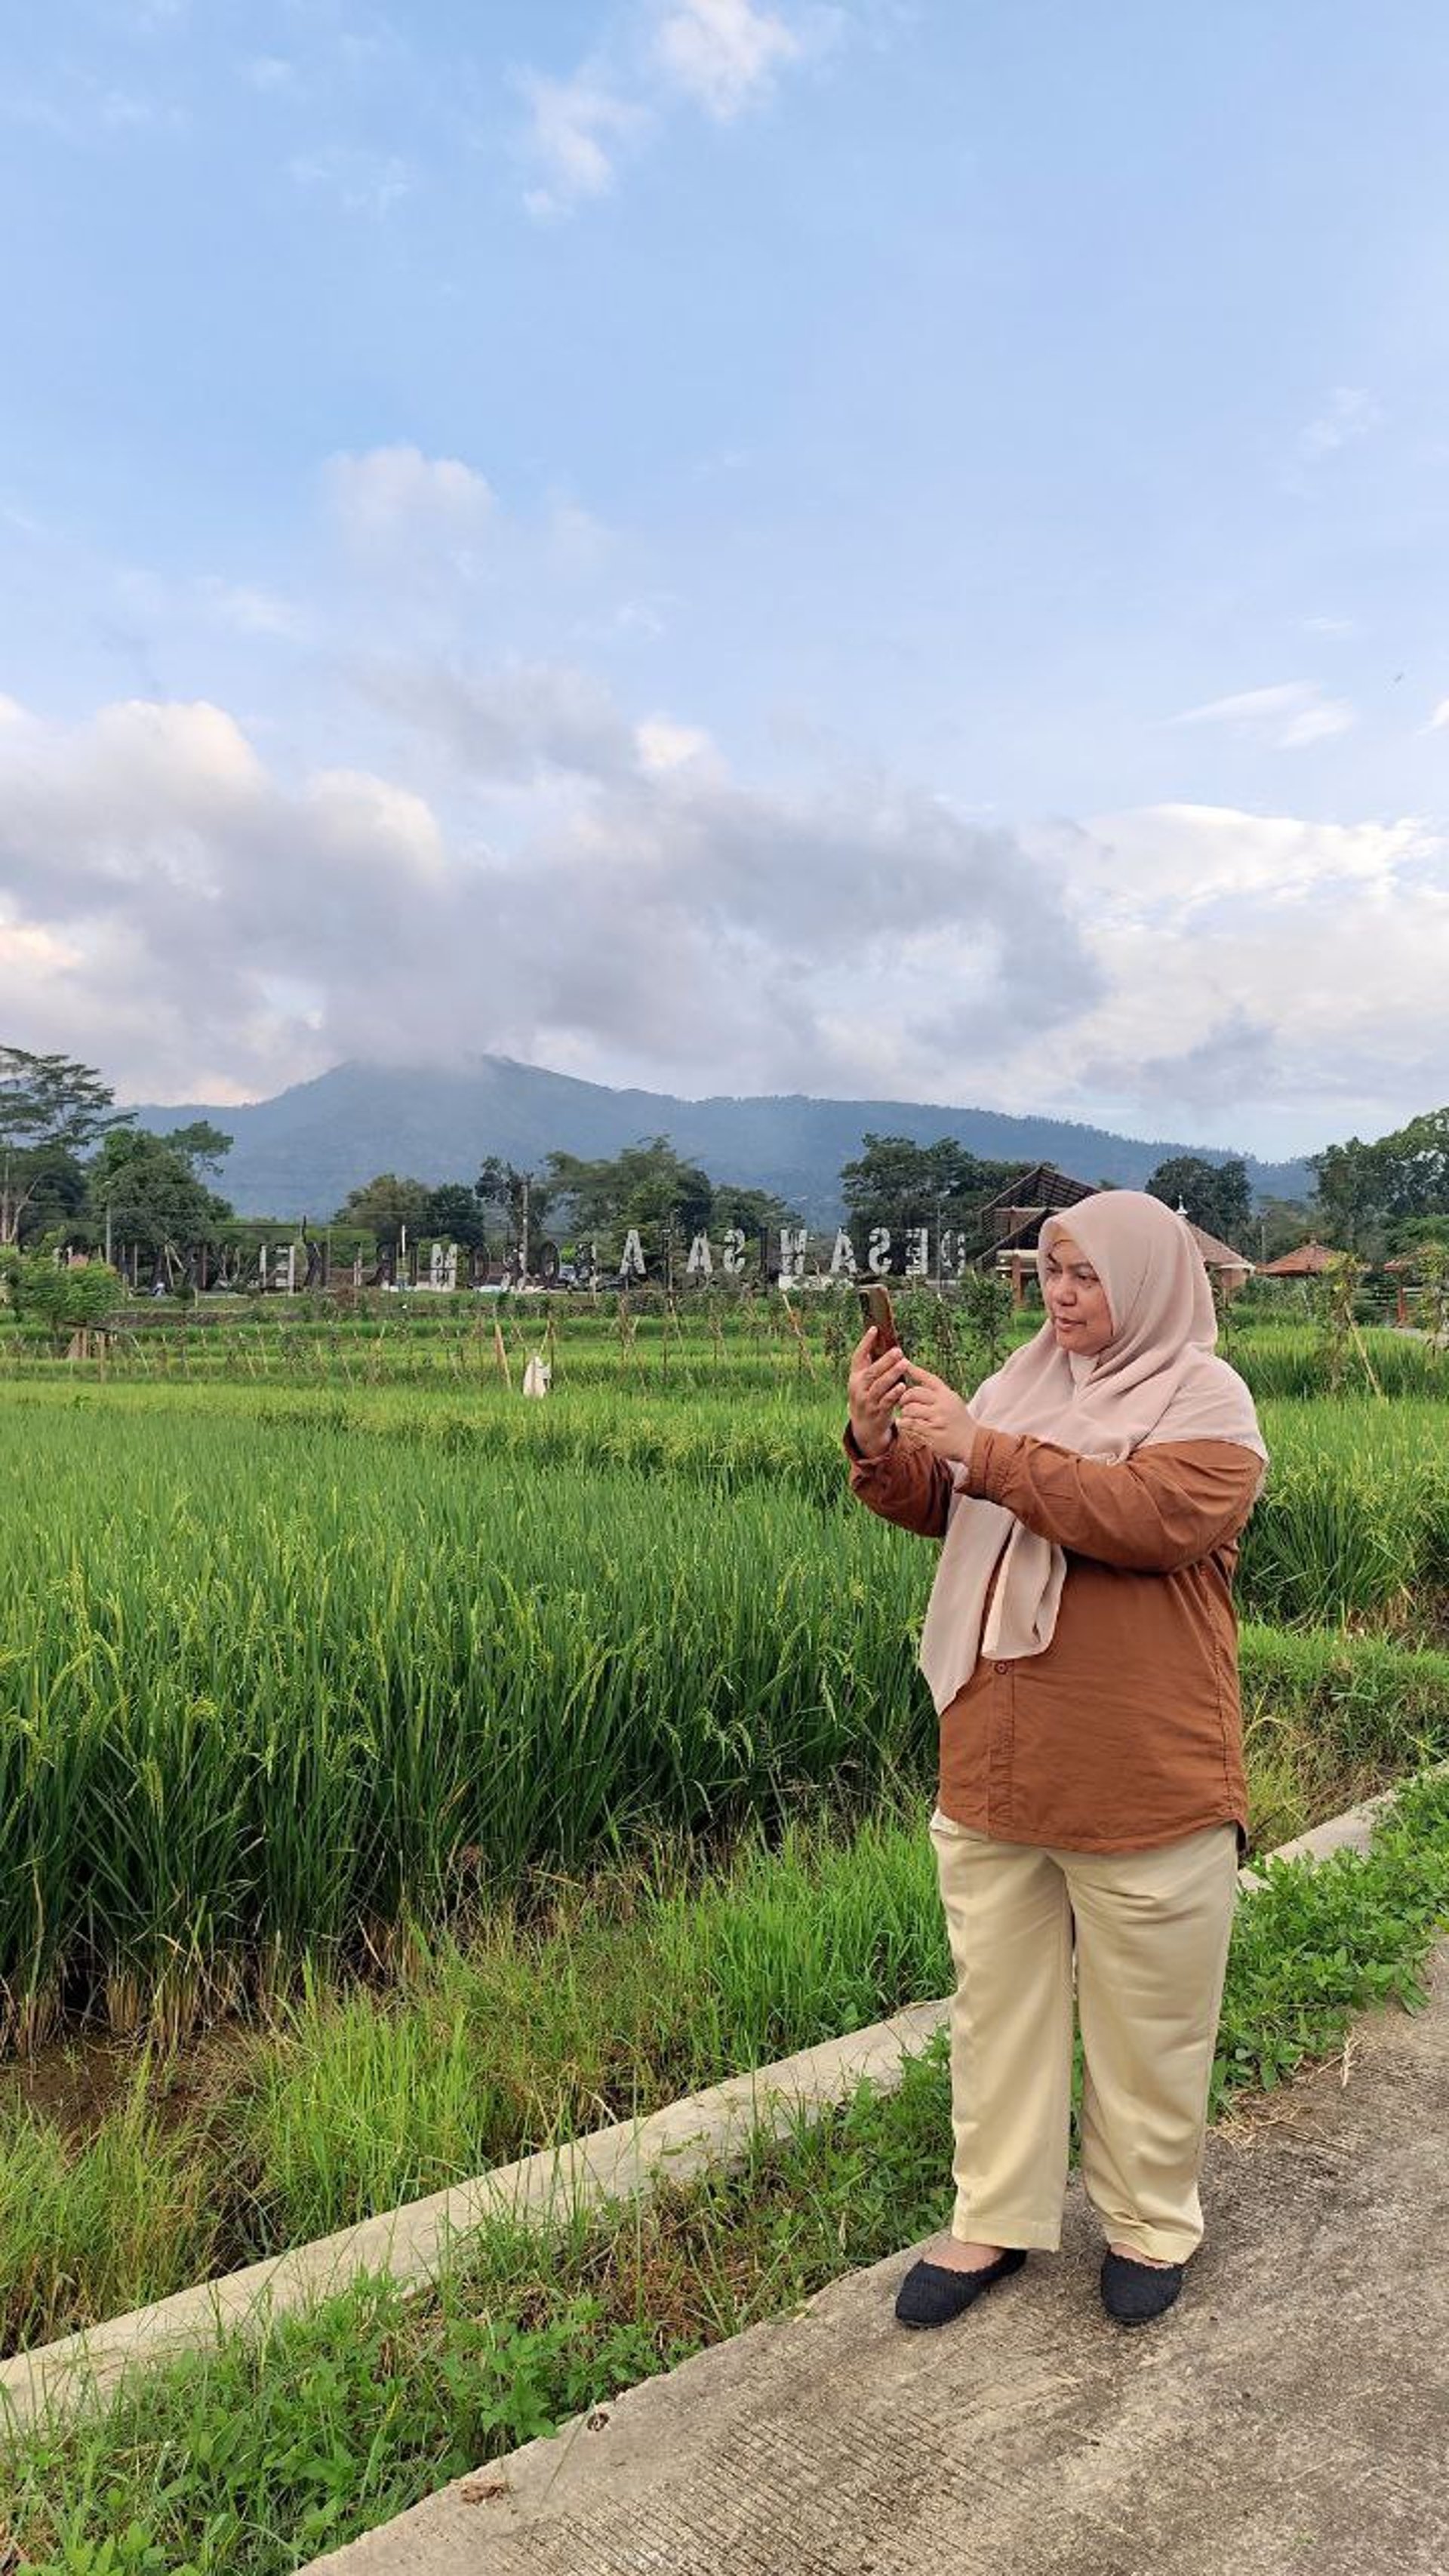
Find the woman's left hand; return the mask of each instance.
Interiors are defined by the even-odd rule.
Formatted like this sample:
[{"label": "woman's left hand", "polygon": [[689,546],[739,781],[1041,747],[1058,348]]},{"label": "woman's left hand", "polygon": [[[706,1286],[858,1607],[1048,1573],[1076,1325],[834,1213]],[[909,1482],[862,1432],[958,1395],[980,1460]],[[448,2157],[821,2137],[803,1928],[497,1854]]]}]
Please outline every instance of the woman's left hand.
[{"label": "woman's left hand", "polygon": [[963,1400],[940,1377],[910,1361],[902,1362],[902,1374],[910,1383],[898,1403],[897,1418],[900,1428],[921,1440],[934,1454],[944,1459],[969,1459],[977,1425]]}]

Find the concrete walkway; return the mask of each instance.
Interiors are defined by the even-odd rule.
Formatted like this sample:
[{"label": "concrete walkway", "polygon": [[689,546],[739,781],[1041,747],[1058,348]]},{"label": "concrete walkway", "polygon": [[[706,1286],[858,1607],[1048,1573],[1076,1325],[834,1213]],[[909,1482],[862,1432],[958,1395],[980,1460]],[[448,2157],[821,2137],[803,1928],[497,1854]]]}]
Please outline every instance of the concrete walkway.
[{"label": "concrete walkway", "polygon": [[1095,2281],[1101,2243],[1074,2180],[1061,2255],[1039,2256],[950,2328],[910,2334],[890,2314],[906,2254],[832,2285],[796,2316],[761,2326],[453,2487],[360,2542],[315,2563],[335,2576],[934,2576],[1219,2576],[1242,2567],[1256,2576],[1445,2576],[1449,2568],[1449,1943],[1435,1954],[1430,2009],[1412,2018],[1395,2009],[1360,2024],[1347,2059],[1294,2085],[1241,2144],[1212,2136],[1203,2191],[1210,2231],[1176,2308],[1154,2325],[1127,2333],[1102,2315]]}]

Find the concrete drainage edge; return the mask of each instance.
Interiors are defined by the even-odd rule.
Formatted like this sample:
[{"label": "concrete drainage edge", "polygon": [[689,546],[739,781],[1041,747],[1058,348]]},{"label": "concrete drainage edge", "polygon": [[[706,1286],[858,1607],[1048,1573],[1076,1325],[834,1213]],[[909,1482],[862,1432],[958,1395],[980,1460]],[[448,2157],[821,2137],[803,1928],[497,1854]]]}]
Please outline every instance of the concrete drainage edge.
[{"label": "concrete drainage edge", "polygon": [[[682,2181],[741,2157],[756,2130],[785,2135],[805,2112],[836,2107],[867,2077],[886,2091],[948,2016],[948,1998],[906,2008],[882,2022],[695,2093],[640,2119],[605,2127],[557,2149],[547,2149],[330,2235],[0,2363],[0,2423],[12,2427],[104,2399],[128,2369],[213,2343],[232,2330],[261,2334],[273,2322],[341,2290],[359,2274],[386,2272],[405,2289],[423,2290],[435,2276],[453,2241],[491,2214],[534,2219],[645,2193],[659,2180]],[[1321,1859],[1340,1849],[1367,1850],[1377,1818],[1399,1793],[1402,1783],[1286,1844],[1268,1857]],[[1239,1887],[1251,1891],[1263,1883],[1256,1871],[1243,1869]]]}]

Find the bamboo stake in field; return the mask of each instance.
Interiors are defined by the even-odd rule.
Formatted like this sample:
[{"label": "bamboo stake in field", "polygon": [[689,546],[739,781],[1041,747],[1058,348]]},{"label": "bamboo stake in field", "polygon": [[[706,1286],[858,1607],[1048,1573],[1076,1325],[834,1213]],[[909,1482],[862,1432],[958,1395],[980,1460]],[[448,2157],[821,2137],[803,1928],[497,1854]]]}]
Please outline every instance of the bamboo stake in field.
[{"label": "bamboo stake in field", "polygon": [[1350,1321],[1351,1336],[1362,1362],[1370,1384],[1377,1398],[1382,1401],[1386,1400],[1383,1388],[1374,1370],[1369,1353],[1356,1319]]},{"label": "bamboo stake in field", "polygon": [[495,1314],[494,1323],[494,1337],[495,1355],[506,1387],[511,1391],[511,1371],[505,1341],[499,1322]]},{"label": "bamboo stake in field", "polygon": [[782,1281],[780,1285],[780,1294],[784,1310],[795,1335],[801,1357],[812,1378],[815,1374],[814,1358],[811,1353],[799,1319],[789,1298],[788,1293]]}]

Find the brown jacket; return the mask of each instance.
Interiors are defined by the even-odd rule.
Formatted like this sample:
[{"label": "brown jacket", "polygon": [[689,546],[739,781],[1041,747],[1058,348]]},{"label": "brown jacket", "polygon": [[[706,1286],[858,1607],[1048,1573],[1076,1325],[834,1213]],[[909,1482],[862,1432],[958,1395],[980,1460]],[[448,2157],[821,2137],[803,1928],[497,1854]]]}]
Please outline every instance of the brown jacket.
[{"label": "brown jacket", "polygon": [[[1232,1581],[1240,1537],[1263,1472],[1257,1455],[1235,1444],[1214,1440],[1140,1447],[1121,1463],[1087,1458],[1036,1438],[980,1427],[967,1466],[966,1491],[1006,1506],[1029,1528],[1064,1548],[1068,1567],[1053,1639],[1040,1655],[1008,1661],[983,1660],[941,1716],[939,1804],[946,1817],[1002,1840],[1091,1851],[1144,1849],[1181,1839],[1214,1822],[1233,1821],[1246,1848],[1247,1818]],[[874,1512],[922,1535],[944,1536],[951,1470],[918,1440],[898,1432],[879,1460],[864,1459],[846,1430],[852,1489]]]}]

